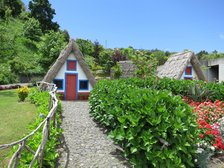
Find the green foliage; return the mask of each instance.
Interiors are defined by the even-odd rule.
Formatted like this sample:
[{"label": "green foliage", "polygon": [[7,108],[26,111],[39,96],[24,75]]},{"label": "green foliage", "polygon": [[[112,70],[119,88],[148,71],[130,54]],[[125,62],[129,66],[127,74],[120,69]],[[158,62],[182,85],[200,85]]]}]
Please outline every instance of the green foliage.
[{"label": "green foliage", "polygon": [[64,36],[65,41],[68,43],[70,39],[70,36],[67,30],[63,30],[62,33]]},{"label": "green foliage", "polygon": [[182,101],[181,97],[172,95],[170,91],[159,91],[141,88],[141,83],[145,82],[140,79],[135,79],[134,84],[130,84],[134,81],[123,80],[105,81],[99,81],[91,93],[90,100],[90,112],[93,117],[103,125],[107,127],[110,131],[110,136],[124,149],[124,153],[126,157],[130,158],[131,163],[136,167],[193,167],[193,157],[197,146],[191,144],[196,144],[198,135],[197,129],[196,119],[193,115],[190,107]]},{"label": "green foliage", "polygon": [[52,21],[55,14],[56,14],[54,9],[51,6],[51,5],[48,0],[33,0],[29,2],[30,15],[36,19],[40,22],[40,27],[41,25],[42,32],[46,32],[50,30],[58,31],[57,30],[59,29],[59,25],[55,22]]},{"label": "green foliage", "polygon": [[24,31],[24,36],[29,39],[35,41],[40,41],[40,38],[42,34],[42,31],[41,30],[39,21],[33,18],[28,18],[30,19],[25,22],[23,27]]},{"label": "green foliage", "polygon": [[111,69],[114,64],[112,60],[112,58],[113,50],[108,49],[106,50],[102,50],[99,55],[98,60],[98,64],[104,68],[105,73],[109,73]]},{"label": "green foliage", "polygon": [[64,36],[62,33],[58,32],[50,31],[49,33],[45,34],[42,38],[42,40],[40,44],[39,45],[40,62],[45,71],[49,69],[50,65],[51,65],[55,62],[59,55],[61,51],[65,46],[66,45],[65,41]]},{"label": "green foliage", "polygon": [[224,53],[220,53],[216,51],[214,51],[211,53],[209,53],[205,51],[202,51],[197,54],[199,58],[199,59],[204,60],[211,60],[219,58],[223,58],[224,57]]},{"label": "green foliage", "polygon": [[[51,120],[50,129],[50,137],[48,141],[44,150],[44,154],[43,167],[55,167],[56,159],[58,158],[58,154],[56,151],[56,147],[59,143],[59,138],[61,134],[62,130],[58,127],[54,127],[52,122]],[[32,88],[29,95],[29,98],[31,102],[37,105],[37,112],[36,117],[37,115],[35,122],[31,125],[30,126],[30,131],[32,131],[42,122],[44,118],[39,116],[44,116],[46,117],[49,111],[48,109],[49,95],[47,92],[41,92],[36,89],[37,88]],[[42,130],[40,129],[35,135],[30,137],[28,141],[26,143],[32,150],[36,151],[41,142],[42,136]],[[31,161],[33,157],[33,154],[25,150],[23,150],[21,156],[19,167],[23,168],[24,167],[28,167],[28,166]],[[61,108],[61,104],[59,103],[56,114],[56,119],[59,125],[61,123],[60,116]],[[38,167],[38,165],[36,162],[34,167]],[[14,151],[16,150],[15,148]]]},{"label": "green foliage", "polygon": [[7,67],[7,71],[2,73],[4,80],[0,80],[1,82],[6,84],[8,83],[15,82],[15,80],[10,80],[14,77],[15,79],[20,77],[22,75],[28,76],[34,74],[40,74],[42,70],[40,65],[38,63],[39,57],[35,54],[37,51],[36,43],[25,37],[23,35],[24,30],[23,29],[24,25],[23,21],[17,19],[13,19],[7,22],[4,21],[0,22],[0,35],[0,60],[1,64],[4,63],[0,68]]},{"label": "green foliage", "polygon": [[94,48],[93,57],[97,60],[95,61],[99,62],[99,58],[100,54],[104,49],[102,45],[96,40],[94,43]]},{"label": "green foliage", "polygon": [[116,65],[112,67],[112,73],[113,71],[112,75],[113,74],[112,78],[115,79],[119,78],[122,74],[122,71],[120,66],[117,62]]},{"label": "green foliage", "polygon": [[137,68],[136,69],[136,75],[141,78],[144,79],[150,76],[154,76],[156,75],[156,71],[157,63],[156,59],[152,58],[142,57],[137,56],[132,58],[134,64],[135,64]]},{"label": "green foliage", "polygon": [[162,65],[167,61],[168,57],[165,52],[158,50],[157,50],[151,54],[151,57],[155,58],[157,60],[158,64],[158,65]]},{"label": "green foliage", "polygon": [[94,45],[90,40],[78,39],[80,38],[76,39],[76,42],[79,48],[79,49],[83,55],[84,57],[89,56],[93,56],[94,49]]},{"label": "green foliage", "polygon": [[19,81],[18,80],[16,76],[14,76],[16,75],[12,73],[11,70],[10,66],[8,64],[2,63],[4,64],[0,64],[0,73],[1,71],[0,76],[0,85],[11,83],[15,83]]},{"label": "green foliage", "polygon": [[199,84],[195,84],[195,85],[190,87],[188,90],[187,97],[191,99],[189,100],[192,100],[198,102],[208,101],[209,100],[209,96],[210,98],[213,94],[213,92],[208,89],[209,88],[204,87]]},{"label": "green foliage", "polygon": [[19,88],[16,90],[17,95],[19,99],[19,101],[23,101],[21,102],[25,101],[25,100],[28,96],[29,92],[29,88],[26,86]]},{"label": "green foliage", "polygon": [[[9,24],[8,26],[5,22],[1,21],[0,28],[0,62],[3,63],[4,63],[9,60],[12,59],[15,54],[15,36],[16,32],[15,31],[17,30],[12,31],[11,30]],[[11,32],[11,35],[9,32],[10,30]],[[19,25],[16,26],[19,27]]]},{"label": "green foliage", "polygon": [[210,83],[212,82],[207,83],[203,81],[183,80],[177,80],[168,78],[164,78],[160,79],[155,77],[149,77],[144,80],[141,80],[137,78],[121,79],[122,82],[123,80],[126,84],[134,87],[147,88],[159,90],[164,90],[171,91],[174,95],[178,95],[185,96],[189,95],[189,88],[191,88],[195,86],[196,85],[200,86],[200,90],[201,90],[210,94],[207,94],[205,99],[208,99],[212,101],[219,100],[224,100],[224,84],[222,83]]},{"label": "green foliage", "polygon": [[8,16],[5,15],[9,15],[9,11],[10,11],[10,15],[12,15],[14,17],[19,16],[20,13],[25,10],[25,8],[23,2],[20,0],[1,0],[0,5],[0,18],[4,18]]}]

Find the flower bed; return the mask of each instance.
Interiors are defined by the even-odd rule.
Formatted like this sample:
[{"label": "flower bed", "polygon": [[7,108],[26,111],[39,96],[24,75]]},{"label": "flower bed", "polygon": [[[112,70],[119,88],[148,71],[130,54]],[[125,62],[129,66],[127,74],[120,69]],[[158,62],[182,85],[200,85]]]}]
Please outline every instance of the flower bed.
[{"label": "flower bed", "polygon": [[190,106],[195,107],[193,111],[196,115],[197,121],[199,125],[198,127],[199,129],[200,135],[199,133],[200,142],[198,145],[198,151],[199,155],[205,155],[206,152],[207,154],[207,158],[205,157],[204,159],[208,160],[208,157],[222,153],[224,149],[223,134],[224,136],[224,102],[217,100],[214,102],[210,101],[202,102],[196,102],[189,99],[185,97],[184,99]]}]

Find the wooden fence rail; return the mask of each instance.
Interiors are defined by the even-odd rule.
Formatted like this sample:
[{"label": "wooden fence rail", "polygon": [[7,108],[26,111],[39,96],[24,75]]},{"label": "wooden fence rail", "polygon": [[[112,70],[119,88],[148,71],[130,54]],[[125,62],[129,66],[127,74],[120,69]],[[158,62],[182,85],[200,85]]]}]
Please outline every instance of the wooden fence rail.
[{"label": "wooden fence rail", "polygon": [[[15,145],[19,145],[19,147],[10,160],[8,166],[8,168],[16,168],[18,165],[19,161],[21,157],[21,153],[23,149],[27,150],[28,151],[34,155],[34,156],[29,166],[29,168],[32,168],[36,160],[38,161],[39,165],[39,167],[42,167],[42,163],[44,155],[44,150],[45,146],[50,134],[50,121],[53,121],[55,124],[55,115],[57,108],[58,104],[58,100],[56,96],[56,94],[57,88],[55,84],[52,84],[44,82],[38,82],[37,85],[40,90],[40,86],[44,86],[44,89],[49,92],[50,96],[49,107],[49,112],[47,116],[39,125],[39,126],[28,135],[21,139],[17,141],[13,142],[9,144],[4,144],[0,146],[0,150],[15,146]],[[26,141],[38,131],[43,125],[42,134],[42,139],[40,144],[37,150],[35,151],[33,151],[30,147],[26,145]]]}]

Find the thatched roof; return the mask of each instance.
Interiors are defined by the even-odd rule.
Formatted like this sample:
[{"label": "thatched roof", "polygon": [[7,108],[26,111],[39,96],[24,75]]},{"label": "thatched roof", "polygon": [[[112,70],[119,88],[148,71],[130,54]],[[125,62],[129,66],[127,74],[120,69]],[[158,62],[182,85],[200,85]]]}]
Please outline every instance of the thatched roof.
[{"label": "thatched roof", "polygon": [[76,58],[79,64],[82,68],[84,72],[89,80],[92,86],[94,86],[96,82],[96,81],[89,68],[84,59],[82,54],[79,49],[77,44],[76,44],[75,40],[71,39],[65,49],[61,51],[61,52],[55,63],[53,65],[49,70],[45,76],[43,80],[45,82],[51,83],[52,81],[55,77],[63,65],[66,61],[70,53],[74,53],[74,55]]},{"label": "thatched roof", "polygon": [[128,60],[126,61],[119,61],[118,64],[120,65],[122,73],[121,77],[123,78],[132,77],[133,77],[136,70],[136,66],[135,65],[132,61]]},{"label": "thatched roof", "polygon": [[160,77],[167,77],[176,79],[180,79],[185,70],[186,66],[190,63],[195,71],[199,80],[207,81],[201,69],[200,64],[200,63],[197,58],[194,54],[193,52],[181,52],[183,53],[178,53],[171,56],[169,58],[164,65],[158,68],[157,71],[157,76]]}]

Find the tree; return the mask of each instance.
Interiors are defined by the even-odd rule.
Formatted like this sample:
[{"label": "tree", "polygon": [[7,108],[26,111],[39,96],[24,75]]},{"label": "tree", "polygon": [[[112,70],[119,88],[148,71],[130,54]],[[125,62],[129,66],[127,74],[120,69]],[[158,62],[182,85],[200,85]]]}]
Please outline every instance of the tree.
[{"label": "tree", "polygon": [[202,59],[204,56],[209,54],[207,51],[203,50],[201,51],[195,55],[199,58],[197,59]]},{"label": "tree", "polygon": [[150,59],[146,57],[141,57],[137,55],[131,59],[133,60],[133,61],[136,66],[136,75],[139,77],[143,79],[145,79],[150,76],[155,76],[156,74],[157,61],[156,58],[150,58]]},{"label": "tree", "polygon": [[89,56],[93,56],[94,50],[94,45],[90,40],[80,39],[76,39],[76,42],[79,48],[79,49],[82,53],[84,57]]},{"label": "tree", "polygon": [[11,15],[14,17],[19,16],[22,11],[25,11],[25,8],[23,2],[20,0],[1,0],[0,5],[0,18],[4,18],[7,10],[8,12],[9,10],[11,11]]},{"label": "tree", "polygon": [[58,57],[61,51],[65,46],[66,45],[65,41],[64,36],[62,33],[58,32],[50,31],[50,32],[44,35],[40,45],[39,48],[40,62],[45,71],[49,69],[49,68],[55,61]]},{"label": "tree", "polygon": [[0,27],[0,64],[6,62],[11,59],[16,55],[15,46],[15,37],[14,37],[12,32],[9,37],[8,32],[9,31],[6,25],[5,27],[4,24],[1,24]]},{"label": "tree", "polygon": [[96,62],[99,62],[99,58],[100,52],[104,50],[103,46],[101,45],[100,44],[98,41],[95,41],[94,44],[94,49],[93,56],[96,60]]},{"label": "tree", "polygon": [[111,68],[111,67],[115,65],[113,61],[112,60],[113,50],[109,49],[107,49],[102,51],[101,51],[99,55],[98,65],[99,63],[99,65],[104,67],[104,71],[107,73],[109,73]]},{"label": "tree", "polygon": [[67,30],[63,30],[62,32],[64,36],[66,42],[68,43],[70,39],[70,36]]},{"label": "tree", "polygon": [[151,54],[151,57],[153,57],[158,61],[158,65],[162,65],[167,61],[168,57],[169,56],[166,56],[165,52],[160,50],[158,50],[154,52]]},{"label": "tree", "polygon": [[40,41],[40,37],[42,36],[42,32],[41,30],[39,21],[33,18],[31,18],[25,22],[23,27],[24,31],[24,36],[29,39],[35,41]]},{"label": "tree", "polygon": [[31,13],[31,17],[33,17],[39,21],[40,23],[41,28],[43,32],[47,32],[48,30],[52,30],[57,31],[59,28],[59,24],[58,26],[57,22],[53,22],[52,20],[55,14],[56,14],[54,9],[50,7],[52,6],[51,5],[48,0],[33,0],[29,2],[29,8]]}]

